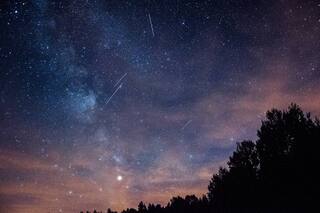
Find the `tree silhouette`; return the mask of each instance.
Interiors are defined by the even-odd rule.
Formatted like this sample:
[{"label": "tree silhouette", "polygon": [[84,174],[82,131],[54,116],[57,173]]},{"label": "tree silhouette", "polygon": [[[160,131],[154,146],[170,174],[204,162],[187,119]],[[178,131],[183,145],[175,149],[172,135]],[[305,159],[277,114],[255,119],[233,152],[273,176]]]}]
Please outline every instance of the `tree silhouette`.
[{"label": "tree silhouette", "polygon": [[[238,143],[236,149],[230,157],[227,164],[229,168],[220,168],[218,173],[213,176],[208,186],[208,193],[201,198],[191,195],[184,197],[173,197],[165,208],[159,205],[149,204],[147,208],[143,202],[139,203],[138,210],[132,209],[123,210],[122,213],[207,213],[212,212],[217,213],[221,212],[225,213],[242,212],[258,212],[262,213],[273,212],[309,212],[308,209],[317,204],[316,194],[319,187],[317,171],[317,161],[318,147],[317,145],[320,141],[320,122],[318,118],[312,119],[310,113],[304,114],[302,110],[295,104],[291,104],[286,112],[274,109],[267,112],[266,117],[257,133],[258,138],[256,142],[250,141],[245,141]],[[107,213],[113,213],[109,208]]]},{"label": "tree silhouette", "polygon": [[260,210],[266,210],[290,212],[296,211],[315,204],[315,192],[314,188],[317,184],[316,179],[316,158],[317,154],[316,143],[320,141],[320,127],[318,119],[312,120],[309,113],[305,115],[297,105],[293,104],[285,111],[281,111],[274,109],[266,113],[267,120],[263,121],[260,130],[258,130],[258,139],[255,143],[248,141],[244,141],[238,144],[236,150],[230,158],[228,163],[229,169],[221,169],[217,175],[214,175],[208,187],[209,191],[208,196],[213,209],[217,211],[233,211],[237,212],[242,211],[246,212]]},{"label": "tree silhouette", "polygon": [[147,212],[147,208],[145,204],[141,201],[138,205],[138,212],[141,213],[146,213]]}]

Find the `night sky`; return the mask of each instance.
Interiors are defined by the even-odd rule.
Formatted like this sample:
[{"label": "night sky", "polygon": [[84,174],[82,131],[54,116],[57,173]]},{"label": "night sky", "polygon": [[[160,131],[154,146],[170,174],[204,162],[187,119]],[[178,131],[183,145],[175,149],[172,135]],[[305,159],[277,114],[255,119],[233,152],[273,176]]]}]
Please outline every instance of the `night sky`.
[{"label": "night sky", "polygon": [[58,212],[77,212],[88,209],[104,210],[110,207],[116,210],[135,206],[141,201],[165,204],[173,196],[191,194],[201,195],[206,193],[209,180],[219,167],[225,164],[237,141],[256,138],[256,132],[267,110],[273,107],[284,109],[292,102],[297,102],[304,110],[320,116],[320,1],[274,0],[214,0],[210,1],[156,0],[123,1],[119,0],[85,0],[63,1],[45,0],[15,1],[2,0],[0,4],[0,212],[31,213]]}]

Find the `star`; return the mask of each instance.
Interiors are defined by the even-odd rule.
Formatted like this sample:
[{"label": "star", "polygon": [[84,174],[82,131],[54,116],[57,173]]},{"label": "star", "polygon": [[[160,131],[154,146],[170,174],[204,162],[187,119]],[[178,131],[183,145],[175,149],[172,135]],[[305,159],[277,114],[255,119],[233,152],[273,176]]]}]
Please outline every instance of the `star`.
[{"label": "star", "polygon": [[123,180],[123,177],[120,175],[117,176],[117,181],[119,181],[119,182]]}]

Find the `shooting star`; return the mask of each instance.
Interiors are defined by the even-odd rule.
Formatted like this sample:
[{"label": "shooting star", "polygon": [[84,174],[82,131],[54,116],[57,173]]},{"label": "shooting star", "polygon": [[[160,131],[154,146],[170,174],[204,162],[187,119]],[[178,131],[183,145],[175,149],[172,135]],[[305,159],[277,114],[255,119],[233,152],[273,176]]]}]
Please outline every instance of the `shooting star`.
[{"label": "shooting star", "polygon": [[150,13],[149,12],[148,16],[151,29],[153,36],[154,38],[155,35],[153,27],[153,25]]},{"label": "shooting star", "polygon": [[110,102],[113,97],[117,92],[120,88],[122,88],[123,83],[121,83],[117,88],[108,99],[106,102],[106,105]]},{"label": "shooting star", "polygon": [[127,73],[126,73],[114,84],[114,88],[115,87],[120,83],[122,79],[126,77]]},{"label": "shooting star", "polygon": [[182,126],[181,130],[184,130],[192,121],[193,120],[188,120],[190,121],[187,121],[183,127]]}]

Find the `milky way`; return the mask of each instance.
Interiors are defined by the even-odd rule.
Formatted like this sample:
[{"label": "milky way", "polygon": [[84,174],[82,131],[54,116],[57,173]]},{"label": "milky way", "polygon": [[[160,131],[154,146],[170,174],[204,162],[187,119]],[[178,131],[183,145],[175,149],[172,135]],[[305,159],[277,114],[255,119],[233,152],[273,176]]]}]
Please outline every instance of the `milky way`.
[{"label": "milky way", "polygon": [[196,1],[171,0],[155,1],[87,0],[59,1],[34,0],[30,1],[0,1],[0,152],[0,212],[30,213],[51,212],[76,212],[94,208],[104,210],[110,207],[117,210],[135,206],[141,201],[165,204],[173,196],[191,194],[201,195],[206,193],[208,181],[219,167],[225,164],[237,141],[256,138],[256,131],[267,110],[273,107],[283,109],[293,102],[316,115],[320,115],[320,2],[289,0],[278,1],[234,0]]}]

